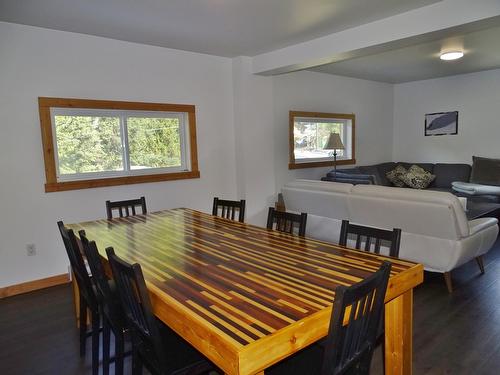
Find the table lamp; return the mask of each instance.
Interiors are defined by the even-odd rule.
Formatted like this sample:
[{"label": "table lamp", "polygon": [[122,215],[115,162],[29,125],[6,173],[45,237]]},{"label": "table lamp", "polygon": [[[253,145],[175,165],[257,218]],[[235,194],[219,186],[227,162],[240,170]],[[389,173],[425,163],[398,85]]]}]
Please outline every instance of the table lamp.
[{"label": "table lamp", "polygon": [[323,148],[325,150],[333,150],[334,162],[334,179],[336,179],[336,166],[337,150],[344,150],[345,148],[340,137],[338,133],[331,132],[329,136],[328,140],[326,144]]}]

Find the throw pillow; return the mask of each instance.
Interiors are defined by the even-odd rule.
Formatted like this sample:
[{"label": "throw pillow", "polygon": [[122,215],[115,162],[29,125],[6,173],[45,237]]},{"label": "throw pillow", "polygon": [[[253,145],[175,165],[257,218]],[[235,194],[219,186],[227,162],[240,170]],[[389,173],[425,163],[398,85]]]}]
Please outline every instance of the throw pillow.
[{"label": "throw pillow", "polygon": [[500,159],[485,158],[473,156],[473,162],[471,175],[470,182],[478,184],[500,186]]},{"label": "throw pillow", "polygon": [[426,189],[435,178],[436,176],[416,165],[413,165],[408,169],[407,173],[402,176],[401,175],[401,179],[408,187],[416,189]]},{"label": "throw pillow", "polygon": [[405,185],[404,181],[400,178],[407,173],[407,169],[400,165],[399,164],[396,168],[386,173],[386,176],[389,181],[395,186],[400,187],[404,187]]}]

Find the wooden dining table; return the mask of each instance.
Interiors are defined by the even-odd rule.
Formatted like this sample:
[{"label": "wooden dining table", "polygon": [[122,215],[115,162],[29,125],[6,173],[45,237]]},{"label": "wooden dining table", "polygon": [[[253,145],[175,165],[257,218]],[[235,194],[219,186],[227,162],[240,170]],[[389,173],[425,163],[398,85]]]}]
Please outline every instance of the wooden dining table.
[{"label": "wooden dining table", "polygon": [[196,348],[227,374],[236,375],[263,374],[267,368],[327,335],[335,288],[340,285],[349,286],[362,280],[376,271],[385,259],[393,263],[385,300],[385,358],[386,374],[412,374],[412,312],[413,288],[423,281],[423,267],[419,264],[351,249],[309,238],[305,238],[217,217],[189,209],[180,208],[112,220],[99,220],[67,225],[76,232],[83,229],[90,240],[95,240],[101,254],[105,260],[105,247],[113,246],[117,255],[129,262],[141,264],[156,316]]}]

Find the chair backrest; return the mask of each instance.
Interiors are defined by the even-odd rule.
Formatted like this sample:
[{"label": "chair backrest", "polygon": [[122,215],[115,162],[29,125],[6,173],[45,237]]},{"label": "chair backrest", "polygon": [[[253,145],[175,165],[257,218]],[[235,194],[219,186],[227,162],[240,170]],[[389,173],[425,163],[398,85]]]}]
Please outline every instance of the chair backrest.
[{"label": "chair backrest", "polygon": [[307,217],[307,213],[296,214],[294,213],[279,211],[272,207],[269,207],[267,223],[267,229],[273,229],[284,232],[288,233],[293,234],[296,227],[298,228],[298,236],[305,236],[306,228]]},{"label": "chair backrest", "polygon": [[384,262],[378,271],[364,280],[350,287],[340,286],[336,288],[329,331],[326,341],[322,367],[322,375],[337,375],[350,373],[363,374],[368,374],[371,360],[376,343],[378,332],[384,309],[384,302],[391,266],[390,262]]},{"label": "chair backrest", "polygon": [[88,273],[82,254],[78,245],[77,239],[72,229],[67,229],[61,220],[57,224],[72,268],[74,276],[78,285],[80,294],[84,297],[91,308],[97,306],[97,301],[96,296],[92,287],[92,282]]},{"label": "chair backrest", "polygon": [[167,368],[167,357],[154,314],[152,308],[147,288],[141,267],[138,263],[130,264],[119,258],[115,253],[113,247],[107,247],[106,251],[122,306],[129,326],[131,330],[133,344],[143,358],[148,358],[152,365],[161,373],[165,372]]},{"label": "chair backrest", "polygon": [[395,227],[392,231],[371,227],[352,224],[347,220],[343,220],[340,234],[339,245],[346,246],[349,237],[353,236],[356,242],[354,247],[357,249],[363,250],[380,254],[380,250],[383,240],[386,244],[390,242],[389,251],[389,255],[398,258],[399,254],[401,235],[401,229]]},{"label": "chair backrest", "polygon": [[238,222],[244,222],[245,208],[245,200],[236,201],[219,199],[218,197],[214,197],[213,204],[212,215],[217,216],[228,219],[235,220],[236,212],[238,212]]},{"label": "chair backrest", "polygon": [[98,299],[101,304],[106,305],[114,300],[112,292],[110,287],[108,281],[96,244],[94,241],[89,241],[85,234],[85,231],[81,230],[79,234],[82,245],[82,247],[92,274],[92,279],[94,283]]},{"label": "chair backrest", "polygon": [[110,221],[113,217],[113,210],[117,210],[119,214],[119,217],[126,217],[136,215],[136,207],[142,207],[142,214],[147,214],[146,201],[143,195],[141,198],[137,199],[126,200],[120,201],[106,201],[106,205],[107,217]]}]

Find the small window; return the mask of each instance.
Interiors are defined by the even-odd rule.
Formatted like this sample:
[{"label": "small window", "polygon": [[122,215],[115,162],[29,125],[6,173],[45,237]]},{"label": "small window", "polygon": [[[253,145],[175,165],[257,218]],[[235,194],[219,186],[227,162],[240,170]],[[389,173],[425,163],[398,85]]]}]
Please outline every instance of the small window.
[{"label": "small window", "polygon": [[345,149],[337,149],[337,165],[355,164],[355,158],[354,154],[355,148],[355,114],[343,114],[290,111],[289,116],[290,125],[289,134],[290,149],[289,154],[289,169],[308,168],[315,167],[332,166],[334,162],[333,154],[334,150],[324,149],[327,143],[331,133],[337,133]]},{"label": "small window", "polygon": [[56,191],[115,185],[199,177],[196,152],[195,106],[183,105],[120,102],[71,99],[39,98],[41,120],[47,182],[45,191]]}]

